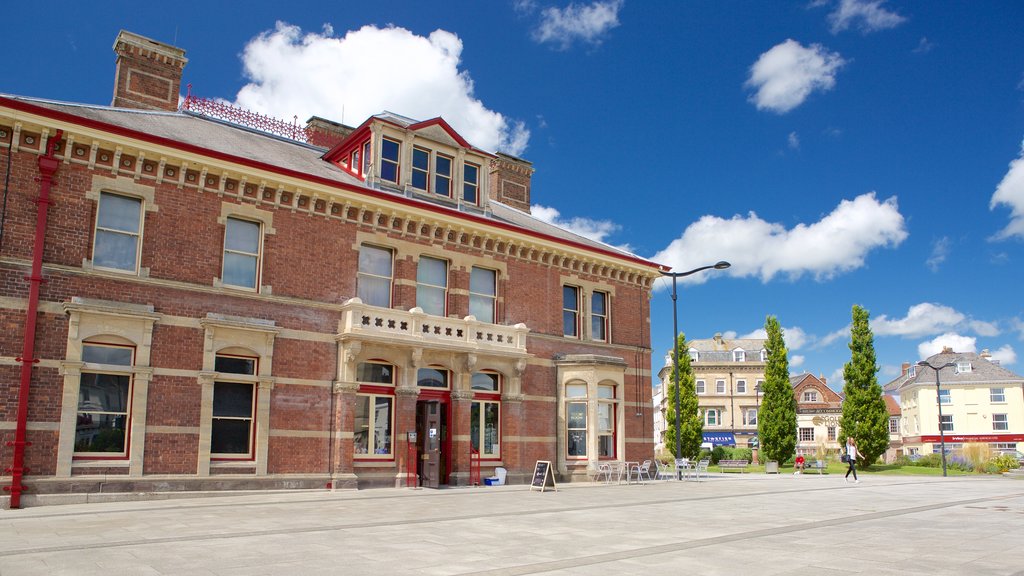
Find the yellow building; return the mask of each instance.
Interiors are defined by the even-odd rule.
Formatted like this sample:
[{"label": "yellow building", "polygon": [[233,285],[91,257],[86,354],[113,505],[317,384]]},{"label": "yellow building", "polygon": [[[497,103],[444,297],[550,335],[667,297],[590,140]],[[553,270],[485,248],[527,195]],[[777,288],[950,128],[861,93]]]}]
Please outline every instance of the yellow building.
[{"label": "yellow building", "polygon": [[926,366],[913,365],[898,378],[886,385],[886,390],[898,394],[902,412],[900,425],[905,454],[939,453],[943,438],[948,452],[958,452],[965,443],[986,443],[996,452],[1010,452],[1024,449],[1024,379],[1001,366],[985,350],[981,353],[959,353],[948,348],[930,357],[925,362],[940,369],[936,379],[936,370]]}]

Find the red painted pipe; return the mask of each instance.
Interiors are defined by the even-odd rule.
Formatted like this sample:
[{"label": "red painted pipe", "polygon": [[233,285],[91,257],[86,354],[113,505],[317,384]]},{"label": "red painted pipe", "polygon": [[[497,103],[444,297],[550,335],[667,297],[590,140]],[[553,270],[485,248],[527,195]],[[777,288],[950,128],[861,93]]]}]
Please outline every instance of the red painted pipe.
[{"label": "red painted pipe", "polygon": [[63,134],[63,130],[58,130],[54,138],[48,142],[46,153],[38,158],[40,190],[39,196],[34,202],[38,205],[31,275],[26,278],[30,283],[29,301],[27,309],[23,351],[21,357],[16,359],[21,363],[21,374],[15,440],[6,444],[14,447],[14,455],[12,467],[8,469],[12,476],[12,485],[3,489],[11,493],[10,508],[15,509],[20,508],[20,497],[23,490],[22,475],[30,470],[24,467],[25,448],[30,444],[26,439],[28,401],[33,364],[40,362],[34,356],[34,349],[40,285],[44,280],[41,271],[49,206],[52,202],[49,197],[54,175],[60,165],[54,154]]}]

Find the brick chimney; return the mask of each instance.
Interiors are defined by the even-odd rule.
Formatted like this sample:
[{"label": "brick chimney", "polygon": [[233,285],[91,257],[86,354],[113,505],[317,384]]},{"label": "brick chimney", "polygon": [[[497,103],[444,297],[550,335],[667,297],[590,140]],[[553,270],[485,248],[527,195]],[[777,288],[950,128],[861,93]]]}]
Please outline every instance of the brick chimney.
[{"label": "brick chimney", "polygon": [[490,180],[491,198],[523,212],[530,213],[530,194],[531,180],[534,170],[530,162],[499,152],[491,162],[490,171]]},{"label": "brick chimney", "polygon": [[183,50],[121,29],[112,50],[117,54],[114,94],[111,106],[117,107],[150,110],[177,111],[178,107],[182,71],[187,62]]},{"label": "brick chimney", "polygon": [[901,374],[902,376],[906,376],[909,372],[910,364],[909,362],[903,362],[901,368]]}]

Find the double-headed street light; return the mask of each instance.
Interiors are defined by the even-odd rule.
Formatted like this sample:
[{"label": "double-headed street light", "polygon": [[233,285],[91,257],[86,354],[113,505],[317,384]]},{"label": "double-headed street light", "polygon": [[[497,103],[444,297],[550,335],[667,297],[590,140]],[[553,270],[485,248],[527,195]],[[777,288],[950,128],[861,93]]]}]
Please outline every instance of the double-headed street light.
[{"label": "double-headed street light", "polygon": [[730,262],[720,261],[718,263],[697,268],[684,272],[670,272],[662,271],[661,275],[672,278],[673,324],[673,375],[676,388],[674,401],[675,411],[675,439],[676,445],[675,456],[679,459],[681,451],[681,429],[680,413],[681,409],[679,375],[679,356],[677,339],[679,333],[677,315],[677,278],[688,276],[698,272],[710,269],[722,270],[731,267]]},{"label": "double-headed street light", "polygon": [[952,362],[948,362],[940,366],[935,366],[923,360],[917,363],[918,366],[929,367],[935,371],[936,386],[938,413],[938,424],[940,435],[941,456],[943,476],[947,477],[946,449],[944,439],[944,433],[942,419],[940,380],[939,373],[941,369],[957,365]]}]

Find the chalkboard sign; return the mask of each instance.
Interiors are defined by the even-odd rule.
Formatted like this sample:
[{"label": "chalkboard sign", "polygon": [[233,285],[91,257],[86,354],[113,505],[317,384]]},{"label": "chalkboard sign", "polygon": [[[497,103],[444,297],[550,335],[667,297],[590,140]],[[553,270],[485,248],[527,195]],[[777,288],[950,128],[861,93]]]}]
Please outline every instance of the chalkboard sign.
[{"label": "chalkboard sign", "polygon": [[557,492],[557,489],[550,461],[536,461],[535,469],[531,484],[531,491],[536,488],[544,492],[548,486]]}]

